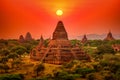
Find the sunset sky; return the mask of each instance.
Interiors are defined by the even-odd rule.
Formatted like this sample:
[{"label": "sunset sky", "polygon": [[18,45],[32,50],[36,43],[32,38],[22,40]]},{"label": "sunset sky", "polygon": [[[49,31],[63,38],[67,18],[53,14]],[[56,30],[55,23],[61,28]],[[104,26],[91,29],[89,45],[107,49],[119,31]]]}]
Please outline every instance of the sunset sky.
[{"label": "sunset sky", "polygon": [[[26,33],[29,32],[31,33],[33,38],[38,39],[36,38],[40,38],[41,34],[46,38],[52,36],[52,34],[55,28],[58,21],[61,20],[62,20],[68,33],[69,37],[77,36],[87,34],[99,34],[108,33],[109,29],[110,30],[115,34],[120,34],[120,0],[0,0],[0,39],[2,38],[7,39],[12,38],[19,38],[19,34],[20,36],[21,34],[25,36]],[[63,10],[63,15],[59,17],[59,16],[56,15],[56,11],[59,9]]]}]

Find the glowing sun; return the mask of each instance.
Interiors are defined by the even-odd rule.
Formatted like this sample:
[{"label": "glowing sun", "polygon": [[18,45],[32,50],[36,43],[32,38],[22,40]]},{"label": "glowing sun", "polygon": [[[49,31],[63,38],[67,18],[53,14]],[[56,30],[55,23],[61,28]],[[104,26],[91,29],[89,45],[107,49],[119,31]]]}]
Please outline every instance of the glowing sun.
[{"label": "glowing sun", "polygon": [[59,10],[56,11],[56,13],[59,17],[60,16],[63,14],[63,11],[59,9]]}]

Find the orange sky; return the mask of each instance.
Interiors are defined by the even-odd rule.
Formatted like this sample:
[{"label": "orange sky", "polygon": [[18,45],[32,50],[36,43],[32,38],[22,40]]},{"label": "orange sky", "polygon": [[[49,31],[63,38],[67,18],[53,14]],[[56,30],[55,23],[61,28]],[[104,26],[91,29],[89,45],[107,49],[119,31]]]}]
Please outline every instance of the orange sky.
[{"label": "orange sky", "polygon": [[[110,30],[115,34],[120,34],[120,0],[0,0],[0,38],[18,38],[20,34],[26,35],[26,32],[30,32],[32,34],[33,38],[39,38],[41,34],[46,37],[48,37],[52,36],[52,33],[54,30],[58,21],[58,20],[62,20],[64,23],[66,29],[70,37],[72,36],[76,36],[85,34],[89,34],[93,33],[100,34],[106,33]],[[55,14],[57,9],[59,9],[63,10],[64,13],[63,16],[59,17]]]}]

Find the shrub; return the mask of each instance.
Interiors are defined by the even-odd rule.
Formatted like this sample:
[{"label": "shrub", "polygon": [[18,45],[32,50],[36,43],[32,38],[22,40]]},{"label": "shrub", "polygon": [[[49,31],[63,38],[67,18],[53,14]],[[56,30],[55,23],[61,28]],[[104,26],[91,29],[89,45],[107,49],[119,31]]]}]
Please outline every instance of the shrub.
[{"label": "shrub", "polygon": [[91,73],[96,71],[94,69],[86,68],[77,68],[75,71],[75,73],[81,74],[83,78],[86,77],[86,74]]},{"label": "shrub", "polygon": [[0,80],[23,80],[24,76],[23,78],[23,75],[19,74],[5,74],[7,75],[2,75],[0,76]]}]

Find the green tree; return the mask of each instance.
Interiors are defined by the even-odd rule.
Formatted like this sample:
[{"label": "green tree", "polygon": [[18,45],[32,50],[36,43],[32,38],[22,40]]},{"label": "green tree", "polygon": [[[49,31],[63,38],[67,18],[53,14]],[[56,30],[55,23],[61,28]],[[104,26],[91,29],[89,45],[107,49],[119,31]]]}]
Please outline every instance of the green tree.
[{"label": "green tree", "polygon": [[86,68],[76,68],[75,73],[80,74],[81,74],[84,79],[88,73],[91,73],[96,71],[94,69]]},{"label": "green tree", "polygon": [[0,80],[24,80],[24,76],[21,74],[7,74],[3,75],[0,75]]},{"label": "green tree", "polygon": [[2,56],[6,56],[11,52],[7,49],[3,49],[1,50],[0,51],[0,55]]},{"label": "green tree", "polygon": [[0,39],[0,43],[2,43],[6,45],[7,46],[8,45],[8,41],[3,39]]},{"label": "green tree", "polygon": [[11,52],[15,52],[16,53],[21,57],[21,55],[25,53],[26,52],[26,48],[22,46],[16,46],[12,48],[11,51]]},{"label": "green tree", "polygon": [[35,64],[34,71],[36,74],[37,77],[39,73],[43,71],[44,71],[45,68],[43,64],[41,63],[40,63],[36,65]]},{"label": "green tree", "polygon": [[16,68],[21,67],[20,64],[21,66],[21,61],[18,57],[18,59],[15,59],[12,63],[12,67],[18,67]]},{"label": "green tree", "polygon": [[27,43],[22,44],[22,46],[26,48],[26,52],[29,53],[30,53],[31,49],[36,46],[32,44],[27,42]]},{"label": "green tree", "polygon": [[91,73],[87,75],[87,80],[96,80],[96,78],[94,74],[95,73]]},{"label": "green tree", "polygon": [[87,45],[88,45],[88,44],[93,47],[96,47],[102,44],[104,42],[101,40],[89,40],[88,43],[84,44]]},{"label": "green tree", "polygon": [[4,64],[2,63],[0,63],[0,70],[3,70],[4,68]]},{"label": "green tree", "polygon": [[9,68],[7,64],[5,64],[1,63],[0,65],[0,69],[5,71],[5,73],[8,72]]},{"label": "green tree", "polygon": [[115,78],[116,80],[120,80],[120,69],[116,71],[118,72],[115,73]]},{"label": "green tree", "polygon": [[19,57],[18,56],[16,53],[10,53],[7,57],[12,59],[14,60]]},{"label": "green tree", "polygon": [[96,53],[101,54],[109,53],[114,54],[115,53],[112,47],[113,46],[107,45],[101,45],[97,47],[98,52]]},{"label": "green tree", "polygon": [[0,57],[0,62],[5,64],[8,60],[8,57],[4,56],[5,57]]},{"label": "green tree", "polygon": [[109,71],[102,71],[102,73],[101,73],[103,77],[103,80],[117,80],[114,78],[114,74]]},{"label": "green tree", "polygon": [[10,67],[6,64],[4,64],[3,69],[6,71],[4,72],[8,72],[9,68]]},{"label": "green tree", "polygon": [[71,42],[72,46],[76,46],[76,44],[79,44],[81,47],[80,42],[80,41],[76,39],[75,39],[71,40]]},{"label": "green tree", "polygon": [[66,71],[56,71],[58,72],[54,72],[54,80],[75,80],[76,78],[80,78],[82,76],[78,74],[73,74],[69,73]]}]

